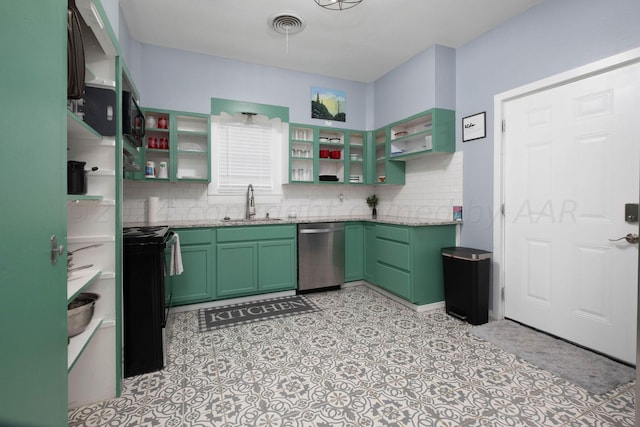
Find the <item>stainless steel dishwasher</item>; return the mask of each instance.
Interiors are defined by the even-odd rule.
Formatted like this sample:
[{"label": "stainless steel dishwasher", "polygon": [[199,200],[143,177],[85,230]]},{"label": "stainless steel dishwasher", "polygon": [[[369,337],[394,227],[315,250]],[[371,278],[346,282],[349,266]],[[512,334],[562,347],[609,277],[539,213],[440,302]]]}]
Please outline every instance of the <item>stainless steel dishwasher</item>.
[{"label": "stainless steel dishwasher", "polygon": [[344,223],[310,223],[298,225],[298,290],[303,291],[340,286],[344,283],[345,255],[345,242]]}]

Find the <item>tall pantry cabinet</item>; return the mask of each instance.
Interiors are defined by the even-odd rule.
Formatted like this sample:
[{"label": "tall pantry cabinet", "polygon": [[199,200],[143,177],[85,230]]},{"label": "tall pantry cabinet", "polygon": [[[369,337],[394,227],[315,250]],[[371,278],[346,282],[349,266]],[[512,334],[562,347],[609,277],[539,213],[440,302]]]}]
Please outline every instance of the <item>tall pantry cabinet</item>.
[{"label": "tall pantry cabinet", "polygon": [[0,365],[0,426],[29,426],[67,425],[67,393],[66,256],[55,253],[55,265],[52,261],[52,246],[66,245],[66,26],[66,0],[44,1],[4,2],[0,16],[0,55],[3,59],[0,68],[0,126],[2,133],[0,147],[0,193],[2,197],[0,255]]},{"label": "tall pantry cabinet", "polygon": [[[6,60],[0,68],[0,77],[3,82],[0,99],[0,127],[3,131],[0,160],[3,200],[0,281],[3,292],[0,304],[0,380],[3,385],[0,395],[0,425],[23,425],[36,426],[67,425],[67,408],[119,395],[121,387],[120,317],[121,281],[121,200],[122,140],[118,113],[116,136],[104,137],[67,110],[67,0],[50,0],[46,2],[9,2],[0,19],[0,53]],[[119,101],[122,84],[118,45],[100,0],[75,0],[86,23],[83,27],[88,83],[115,91]],[[67,340],[67,303],[83,291],[100,293],[92,322],[84,333]],[[98,170],[88,174],[87,195],[67,195],[67,160],[85,161],[88,167],[97,166]],[[67,277],[67,252],[90,245],[100,245],[73,255],[73,266],[93,265]]]}]

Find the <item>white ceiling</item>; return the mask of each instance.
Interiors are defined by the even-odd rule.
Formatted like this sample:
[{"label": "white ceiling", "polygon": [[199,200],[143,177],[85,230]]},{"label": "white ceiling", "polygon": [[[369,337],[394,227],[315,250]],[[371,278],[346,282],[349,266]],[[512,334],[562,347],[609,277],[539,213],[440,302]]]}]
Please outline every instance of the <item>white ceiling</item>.
[{"label": "white ceiling", "polygon": [[[337,11],[323,9],[312,0],[119,0],[131,36],[140,42],[212,55],[254,63],[362,82],[374,81],[402,63],[434,44],[457,48],[507,20],[544,0],[365,0],[359,5],[349,10]],[[271,29],[269,18],[280,12],[294,13],[304,19],[306,26],[301,33],[289,35],[287,53],[287,37]]]}]

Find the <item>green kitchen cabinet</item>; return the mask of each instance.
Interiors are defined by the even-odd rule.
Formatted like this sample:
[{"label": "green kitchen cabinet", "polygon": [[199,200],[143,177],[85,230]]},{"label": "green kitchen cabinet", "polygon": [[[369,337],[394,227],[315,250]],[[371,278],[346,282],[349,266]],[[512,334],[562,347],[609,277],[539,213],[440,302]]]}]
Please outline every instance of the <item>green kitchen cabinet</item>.
[{"label": "green kitchen cabinet", "polygon": [[217,273],[217,291],[216,293],[218,297],[227,297],[254,294],[258,292],[258,246],[256,242],[235,242],[233,243],[218,243],[216,257],[218,266]]},{"label": "green kitchen cabinet", "polygon": [[[0,319],[3,326],[0,336],[0,376],[3,386],[0,392],[0,426],[67,425],[67,338],[66,205],[66,97],[67,1],[53,0],[44,2],[4,2],[0,19],[0,51],[4,59],[2,67],[2,151],[0,173],[3,184],[3,209],[0,281],[3,291],[0,306]],[[55,264],[51,263],[52,236],[56,236],[56,247],[63,245],[63,254],[58,256]],[[24,175],[25,161],[36,173]]]},{"label": "green kitchen cabinet", "polygon": [[364,259],[363,270],[363,279],[372,284],[377,284],[377,261],[376,238],[376,223],[365,223],[363,226],[363,237],[364,241],[363,248]]},{"label": "green kitchen cabinet", "polygon": [[[289,183],[344,184],[364,184],[367,165],[366,158],[366,146],[367,132],[329,127],[323,127],[300,124],[291,124],[290,128],[289,143],[290,152],[289,157]],[[321,180],[321,176],[335,176],[337,181],[329,181]]]},{"label": "green kitchen cabinet", "polygon": [[[171,282],[167,289],[172,289],[171,305],[176,306],[210,301],[215,298],[215,260],[213,244],[215,240],[215,229],[205,228],[173,229],[178,235],[180,243],[182,259],[184,270],[182,274],[167,277]],[[167,255],[167,265],[169,265],[171,251],[169,247],[166,251]]]},{"label": "green kitchen cabinet", "polygon": [[366,184],[385,185],[405,185],[405,164],[401,162],[395,162],[391,161],[389,139],[390,129],[386,127],[369,133],[369,141],[368,160],[369,166],[367,167],[368,173],[366,179]]},{"label": "green kitchen cabinet", "polygon": [[[150,108],[144,108],[145,120],[147,125],[144,139],[141,149],[140,164],[141,170],[137,172],[126,172],[124,178],[158,182],[202,182],[206,183],[211,181],[211,171],[210,152],[211,148],[210,133],[210,115]],[[148,162],[153,162],[155,169],[149,174],[146,167]]]},{"label": "green kitchen cabinet", "polygon": [[416,305],[422,305],[444,301],[444,291],[441,252],[441,248],[455,246],[455,224],[447,225],[421,226],[403,226],[383,224],[376,224],[375,229],[376,270],[374,284]]},{"label": "green kitchen cabinet", "polygon": [[256,226],[222,227],[217,230],[216,256],[217,260],[216,277],[216,296],[218,299],[295,289],[297,284],[296,225],[261,225]]},{"label": "green kitchen cabinet", "polygon": [[455,153],[455,112],[451,110],[434,108],[388,125],[389,131],[388,135],[389,147],[390,160],[403,161],[436,153]]},{"label": "green kitchen cabinet", "polygon": [[364,274],[364,227],[362,223],[358,222],[345,224],[345,282],[360,280],[363,280]]},{"label": "green kitchen cabinet", "polygon": [[297,284],[296,251],[296,244],[294,239],[288,239],[286,240],[274,240],[258,242],[258,289],[261,291],[278,291],[296,288]]}]

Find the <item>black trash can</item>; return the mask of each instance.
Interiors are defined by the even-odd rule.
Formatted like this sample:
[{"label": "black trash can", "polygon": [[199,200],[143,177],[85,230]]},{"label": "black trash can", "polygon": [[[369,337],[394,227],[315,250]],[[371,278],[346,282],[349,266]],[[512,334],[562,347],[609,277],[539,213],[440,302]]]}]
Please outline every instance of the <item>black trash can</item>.
[{"label": "black trash can", "polygon": [[480,325],[488,322],[489,285],[492,253],[484,250],[462,247],[449,247],[442,249],[445,304],[447,314],[468,322],[473,325]]}]

